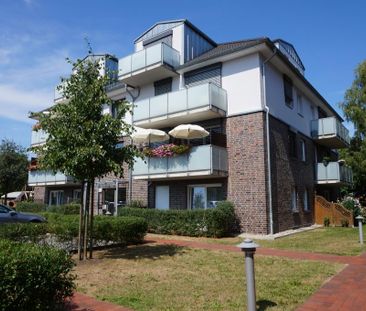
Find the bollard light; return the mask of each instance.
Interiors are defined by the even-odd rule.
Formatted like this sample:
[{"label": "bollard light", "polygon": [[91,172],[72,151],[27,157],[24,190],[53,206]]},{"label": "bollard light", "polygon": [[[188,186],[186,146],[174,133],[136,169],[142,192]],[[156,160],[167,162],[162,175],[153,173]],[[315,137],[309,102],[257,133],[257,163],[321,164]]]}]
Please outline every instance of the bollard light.
[{"label": "bollard light", "polygon": [[360,244],[364,244],[363,239],[363,229],[362,222],[364,218],[360,215],[354,218],[357,220],[358,220],[359,234],[359,240]]},{"label": "bollard light", "polygon": [[254,261],[254,256],[256,249],[260,245],[258,245],[250,239],[245,239],[242,243],[237,246],[245,253],[245,268],[246,272],[247,290],[247,311],[256,311],[256,293],[255,284]]}]

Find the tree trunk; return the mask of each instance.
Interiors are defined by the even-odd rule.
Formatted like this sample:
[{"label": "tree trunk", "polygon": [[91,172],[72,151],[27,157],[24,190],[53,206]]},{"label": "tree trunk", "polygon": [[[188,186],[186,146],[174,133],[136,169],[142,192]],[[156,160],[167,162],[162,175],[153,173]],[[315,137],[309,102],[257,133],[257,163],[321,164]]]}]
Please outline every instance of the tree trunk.
[{"label": "tree trunk", "polygon": [[90,208],[89,226],[89,259],[92,259],[93,257],[93,226],[94,208],[94,180],[91,185],[90,205],[91,209]]},{"label": "tree trunk", "polygon": [[4,204],[7,205],[7,191],[6,191],[4,199]]},{"label": "tree trunk", "polygon": [[83,260],[83,247],[84,227],[84,220],[85,200],[86,196],[85,191],[85,181],[83,181],[82,184],[81,202],[83,202],[80,204],[79,221],[79,226],[78,245],[78,256],[79,260]]},{"label": "tree trunk", "polygon": [[87,181],[85,202],[84,219],[84,228],[83,247],[83,255],[86,260],[87,258],[87,253],[88,235],[89,232],[88,227],[88,220],[90,204],[90,183],[91,182]]}]

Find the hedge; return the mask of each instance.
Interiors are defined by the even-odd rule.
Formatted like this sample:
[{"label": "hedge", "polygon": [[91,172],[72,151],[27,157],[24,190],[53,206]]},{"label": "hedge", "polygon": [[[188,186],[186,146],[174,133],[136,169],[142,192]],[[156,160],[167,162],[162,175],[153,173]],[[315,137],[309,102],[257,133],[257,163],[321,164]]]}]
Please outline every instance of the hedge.
[{"label": "hedge", "polygon": [[66,215],[75,214],[79,214],[80,208],[80,204],[73,203],[56,206],[47,206],[46,204],[34,202],[29,202],[23,201],[25,202],[19,202],[16,207],[16,210],[22,212],[36,213],[49,212],[62,214]]},{"label": "hedge", "polygon": [[229,236],[235,227],[237,222],[233,204],[227,201],[221,201],[216,208],[202,210],[204,209],[186,210],[171,210],[143,209],[127,207],[119,209],[119,216],[136,216],[143,217],[148,223],[148,232],[162,234],[167,234],[193,236],[218,237]]},{"label": "hedge", "polygon": [[[32,223],[4,224],[0,226],[0,238],[4,238],[16,241],[31,241],[45,244],[49,243],[53,245],[62,242],[63,248],[71,250],[76,247],[75,238],[78,237],[79,223],[79,215],[65,215],[54,213],[41,213],[47,219],[47,223],[36,224]],[[142,242],[148,227],[147,223],[142,217],[122,217],[100,216],[94,216],[93,236],[94,240],[101,243],[110,242],[122,244],[133,244]],[[48,232],[52,235],[45,236]]]},{"label": "hedge", "polygon": [[29,243],[19,243],[6,240],[0,240],[0,310],[12,311],[13,310],[25,311],[42,310],[54,310],[64,302],[65,298],[71,296],[75,287],[74,282],[75,276],[69,273],[73,269],[74,264],[70,257],[64,251],[45,246],[39,246]]}]

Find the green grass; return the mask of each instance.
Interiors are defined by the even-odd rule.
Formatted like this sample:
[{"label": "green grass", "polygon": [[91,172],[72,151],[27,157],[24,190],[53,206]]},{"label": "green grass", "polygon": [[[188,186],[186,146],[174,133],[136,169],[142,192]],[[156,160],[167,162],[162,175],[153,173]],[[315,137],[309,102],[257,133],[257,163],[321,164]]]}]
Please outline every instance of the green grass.
[{"label": "green grass", "polygon": [[[366,244],[360,246],[358,228],[329,227],[312,230],[273,240],[255,240],[262,247],[284,249],[320,253],[348,256],[354,256],[366,251]],[[195,238],[171,236],[162,236],[156,235],[156,237],[163,237],[169,239],[180,239],[205,242],[210,243],[215,243],[235,245],[240,243],[243,239],[238,237],[232,238],[215,239],[207,238]],[[363,226],[364,240],[366,243],[366,225]],[[148,238],[154,239],[154,235],[148,235]]]},{"label": "green grass", "polygon": [[[96,253],[97,259],[81,263],[76,268],[78,290],[95,297],[128,307],[138,311],[159,310],[246,310],[244,258],[241,253],[222,252],[183,248],[170,245],[143,245],[126,249],[116,249]],[[293,310],[304,301],[330,277],[339,271],[343,266],[339,264],[293,260],[280,258],[257,256],[255,262],[257,293],[257,299],[259,310]]]}]

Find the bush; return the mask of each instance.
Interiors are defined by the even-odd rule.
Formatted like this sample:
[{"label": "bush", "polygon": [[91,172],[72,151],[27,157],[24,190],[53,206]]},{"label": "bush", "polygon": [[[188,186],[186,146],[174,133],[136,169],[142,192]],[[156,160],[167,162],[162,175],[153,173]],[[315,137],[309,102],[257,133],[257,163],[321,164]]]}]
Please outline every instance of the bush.
[{"label": "bush", "polygon": [[80,204],[74,203],[69,203],[71,204],[66,204],[58,206],[47,206],[46,209],[47,212],[56,213],[67,215],[78,215],[80,212]]},{"label": "bush", "polygon": [[181,235],[192,236],[221,237],[230,235],[236,223],[236,217],[234,211],[234,207],[232,203],[227,201],[220,202],[216,208],[203,210],[204,209],[188,210],[168,210],[146,209],[131,208],[131,207],[122,208],[118,211],[120,216],[135,216],[142,217],[148,222],[148,231],[152,233]]},{"label": "bush", "polygon": [[40,242],[49,230],[48,224],[44,223],[13,223],[9,224],[0,224],[0,238],[5,239],[9,239],[9,240],[22,242],[27,241],[36,242]]},{"label": "bush", "polygon": [[323,222],[325,227],[329,227],[330,225],[330,221],[329,217],[324,217],[324,218]]},{"label": "bush", "polygon": [[25,310],[29,311],[38,310],[55,310],[57,306],[63,303],[65,298],[71,296],[75,287],[74,282],[75,277],[70,272],[74,265],[73,261],[64,251],[44,246],[38,246],[34,244],[13,242],[5,240],[0,240],[0,310]]},{"label": "bush", "polygon": [[148,224],[143,218],[139,217],[121,217],[99,216],[94,217],[93,238],[97,241],[111,241],[117,243],[126,244],[133,244],[142,242],[148,228]]},{"label": "bush", "polygon": [[36,213],[44,212],[46,209],[46,204],[33,202],[22,201],[17,203],[16,210],[21,212]]}]

